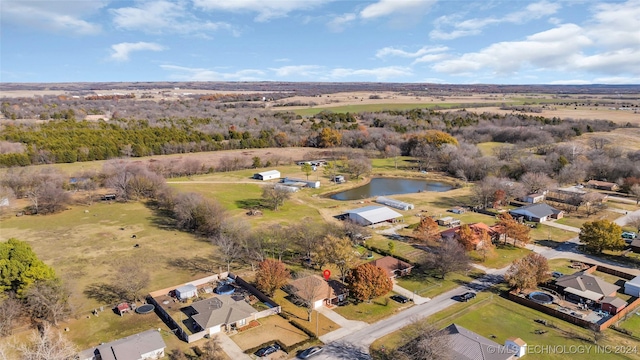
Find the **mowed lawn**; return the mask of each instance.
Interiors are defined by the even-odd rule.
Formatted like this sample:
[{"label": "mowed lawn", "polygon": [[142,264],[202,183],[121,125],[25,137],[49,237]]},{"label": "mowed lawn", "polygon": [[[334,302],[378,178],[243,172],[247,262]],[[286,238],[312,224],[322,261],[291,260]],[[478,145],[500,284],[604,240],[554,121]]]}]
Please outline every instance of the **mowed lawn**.
[{"label": "mowed lawn", "polygon": [[[566,350],[573,346],[592,346],[590,354],[551,354],[533,353],[526,356],[535,359],[547,360],[580,359],[640,359],[640,355],[636,354],[625,357],[618,354],[596,354],[593,345],[593,332],[573,325],[521,305],[514,303],[495,294],[484,292],[478,294],[477,298],[469,302],[456,304],[425,319],[439,328],[443,328],[453,323],[457,324],[497,343],[503,345],[506,339],[512,337],[518,337],[524,340],[532,350],[542,346],[563,346]],[[637,342],[612,330],[605,330],[603,339],[598,341],[599,346],[637,346]],[[387,348],[394,348],[403,345],[403,329],[379,339],[372,344],[372,348],[379,349],[383,345]],[[536,319],[543,319],[558,328],[548,327],[535,322]],[[542,334],[536,334],[536,330],[547,331]]]},{"label": "mowed lawn", "polygon": [[390,316],[397,312],[412,306],[414,304],[410,302],[405,304],[401,304],[390,299],[390,296],[394,295],[396,292],[391,292],[386,295],[372,299],[371,302],[363,302],[356,304],[350,303],[347,305],[341,306],[334,308],[334,311],[347,319],[363,321],[369,323],[373,323]]},{"label": "mowed lawn", "polygon": [[244,351],[270,341],[280,340],[285,345],[290,346],[309,338],[303,331],[290,324],[287,320],[277,315],[258,319],[260,326],[232,335],[231,339]]}]

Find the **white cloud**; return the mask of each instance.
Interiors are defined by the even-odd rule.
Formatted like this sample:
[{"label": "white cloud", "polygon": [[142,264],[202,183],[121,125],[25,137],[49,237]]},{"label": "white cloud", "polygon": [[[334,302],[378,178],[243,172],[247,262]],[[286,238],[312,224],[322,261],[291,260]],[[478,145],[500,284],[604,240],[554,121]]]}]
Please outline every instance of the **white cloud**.
[{"label": "white cloud", "polygon": [[174,2],[163,0],[158,1],[147,1],[135,3],[136,6],[130,7],[125,7],[109,10],[113,16],[114,25],[119,29],[124,30],[137,30],[149,33],[159,34],[162,33],[178,33],[182,34],[199,33],[204,33],[222,29],[231,30],[232,26],[229,23],[205,21],[198,18],[188,10],[183,2]]},{"label": "white cloud", "polygon": [[101,25],[84,19],[95,14],[106,5],[106,1],[101,0],[91,1],[52,1],[2,1],[0,8],[2,21],[29,28],[37,28],[56,32],[80,35],[92,35],[101,32]]},{"label": "white cloud", "polygon": [[288,77],[292,76],[303,77],[317,77],[322,75],[323,66],[315,65],[293,65],[291,66],[286,66],[278,68],[270,68],[269,70],[273,71],[277,77]]},{"label": "white cloud", "polygon": [[[532,20],[555,14],[561,7],[559,4],[544,0],[539,2],[528,5],[522,10],[506,14],[498,18],[492,17],[474,18],[465,20],[461,20],[461,15],[457,14],[439,17],[434,23],[435,27],[429,34],[432,39],[447,40],[455,39],[460,37],[476,35],[480,34],[486,26],[503,23],[522,24]],[[443,30],[443,27],[453,27],[449,30]]]},{"label": "white cloud", "polygon": [[357,16],[356,14],[352,13],[347,13],[336,17],[327,24],[327,25],[331,31],[335,32],[339,32],[343,31],[346,26],[350,23],[356,20]]},{"label": "white cloud", "polygon": [[395,66],[391,66],[387,67],[383,67],[370,69],[359,69],[337,68],[330,71],[329,75],[331,79],[339,80],[346,78],[357,77],[374,78],[378,81],[383,81],[396,78],[411,76],[413,76],[413,72],[409,67]]},{"label": "white cloud", "polygon": [[425,46],[414,52],[408,52],[404,50],[391,47],[386,47],[378,50],[375,56],[378,58],[382,58],[394,56],[396,57],[413,58],[419,57],[428,54],[444,52],[450,48],[443,46],[439,46],[431,47]]},{"label": "white cloud", "polygon": [[162,69],[173,72],[169,77],[175,80],[188,81],[254,81],[263,80],[264,72],[260,70],[249,69],[241,70],[236,72],[226,73],[216,71],[204,68],[194,68],[172,65],[159,65]]},{"label": "white cloud", "polygon": [[266,1],[262,0],[193,0],[194,5],[205,10],[218,10],[236,12],[254,12],[258,13],[255,19],[256,21],[263,22],[276,18],[287,16],[291,12],[301,10],[311,10],[333,0],[270,0]]},{"label": "white cloud", "polygon": [[123,42],[124,43],[115,44],[111,46],[112,51],[111,59],[117,61],[128,61],[130,53],[137,51],[161,51],[166,49],[159,44],[146,42],[139,42],[135,43]]},{"label": "white cloud", "polygon": [[477,52],[464,54],[456,59],[445,60],[434,65],[433,69],[439,72],[454,74],[464,74],[485,69],[491,69],[500,75],[512,74],[524,67],[531,65],[539,68],[548,69],[563,68],[576,61],[583,47],[591,45],[592,41],[584,35],[584,31],[581,27],[574,24],[566,24],[552,29],[531,35],[522,41],[504,42],[495,43]]},{"label": "white cloud", "polygon": [[582,85],[591,84],[592,82],[587,80],[579,79],[569,79],[567,80],[557,80],[549,82],[550,85]]},{"label": "white cloud", "polygon": [[406,15],[408,14],[425,13],[437,0],[380,0],[373,4],[367,6],[358,14],[364,19],[370,19],[388,16],[395,14],[402,14]]}]

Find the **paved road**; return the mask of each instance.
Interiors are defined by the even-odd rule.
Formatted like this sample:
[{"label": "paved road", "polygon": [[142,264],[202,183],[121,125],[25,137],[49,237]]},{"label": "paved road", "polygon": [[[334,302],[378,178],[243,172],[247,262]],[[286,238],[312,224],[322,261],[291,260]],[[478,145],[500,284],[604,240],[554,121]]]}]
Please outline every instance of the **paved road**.
[{"label": "paved road", "polygon": [[[325,346],[325,351],[317,357],[318,360],[345,359],[367,360],[371,359],[368,353],[369,347],[375,340],[407,326],[417,320],[422,319],[441,311],[458,302],[456,297],[470,290],[478,292],[503,281],[503,276],[508,267],[500,269],[488,269],[479,265],[478,267],[486,271],[486,275],[464,286],[461,286],[433,298],[421,304],[417,304],[410,308],[397,314],[356,331],[345,331],[336,336],[330,333],[325,336],[334,340]],[[557,258],[565,258],[585,262],[604,265],[626,271],[633,274],[640,275],[640,269],[630,269],[613,262],[593,257],[593,256],[578,252],[579,239],[577,236],[560,245],[554,249],[537,245],[529,244],[528,248],[550,259]],[[640,209],[619,218],[614,221],[620,225],[626,224],[632,216],[640,215]],[[577,228],[567,226],[567,230],[576,232]]]}]

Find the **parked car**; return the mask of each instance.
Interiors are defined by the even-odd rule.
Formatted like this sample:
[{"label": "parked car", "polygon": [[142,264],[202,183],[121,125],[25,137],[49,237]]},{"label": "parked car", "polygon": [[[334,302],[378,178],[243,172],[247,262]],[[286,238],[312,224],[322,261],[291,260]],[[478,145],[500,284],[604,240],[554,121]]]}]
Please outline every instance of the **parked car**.
[{"label": "parked car", "polygon": [[312,357],[322,352],[324,347],[320,346],[315,346],[306,349],[300,353],[296,356],[300,359],[307,359]]},{"label": "parked car", "polygon": [[392,295],[390,298],[395,301],[399,303],[406,303],[410,301],[408,298],[402,295]]},{"label": "parked car", "polygon": [[474,292],[466,292],[460,296],[460,300],[465,302],[472,299],[476,297],[476,293]]},{"label": "parked car", "polygon": [[622,234],[622,238],[627,239],[633,240],[634,239],[638,236],[637,235],[635,232],[623,232]]},{"label": "parked car", "polygon": [[260,349],[255,352],[255,355],[259,357],[264,357],[280,350],[280,346],[276,343],[272,344],[274,345],[267,346]]},{"label": "parked car", "polygon": [[552,277],[555,278],[559,278],[563,276],[564,276],[564,274],[560,272],[556,271],[553,271],[552,273]]}]

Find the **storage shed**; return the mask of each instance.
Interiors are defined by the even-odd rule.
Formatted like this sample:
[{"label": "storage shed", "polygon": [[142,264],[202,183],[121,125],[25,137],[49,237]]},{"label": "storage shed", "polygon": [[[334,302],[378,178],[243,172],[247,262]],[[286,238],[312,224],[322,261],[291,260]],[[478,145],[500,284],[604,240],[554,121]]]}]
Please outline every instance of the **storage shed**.
[{"label": "storage shed", "polygon": [[461,221],[452,217],[444,217],[437,220],[436,221],[438,225],[443,226],[451,227],[458,226],[461,224]]},{"label": "storage shed", "polygon": [[607,296],[601,300],[601,309],[608,312],[613,315],[619,311],[626,307],[627,303],[623,299],[613,296]]},{"label": "storage shed", "polygon": [[253,178],[259,180],[265,181],[266,180],[279,179],[281,176],[280,172],[276,170],[271,170],[263,172],[254,174]]},{"label": "storage shed", "polygon": [[370,225],[388,221],[392,222],[396,219],[401,217],[403,215],[387,207],[383,206],[374,206],[368,206],[348,211],[346,214],[349,219],[350,220],[358,224],[366,226],[366,225]]},{"label": "storage shed", "polygon": [[184,300],[197,296],[197,287],[191,284],[187,284],[180,287],[179,287],[175,290],[176,296],[179,300]]},{"label": "storage shed", "polygon": [[410,203],[403,202],[401,201],[388,198],[381,196],[379,196],[375,201],[378,203],[398,209],[403,210],[407,210],[414,209],[414,205]]},{"label": "storage shed", "polygon": [[624,293],[635,297],[640,297],[640,276],[638,276],[626,282],[625,281],[624,289]]}]

